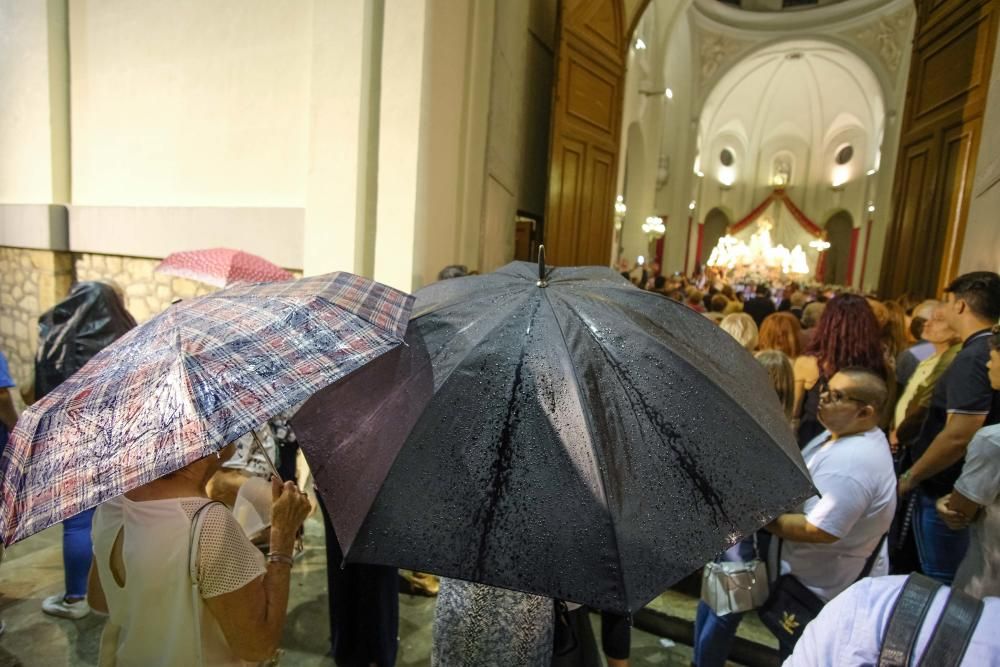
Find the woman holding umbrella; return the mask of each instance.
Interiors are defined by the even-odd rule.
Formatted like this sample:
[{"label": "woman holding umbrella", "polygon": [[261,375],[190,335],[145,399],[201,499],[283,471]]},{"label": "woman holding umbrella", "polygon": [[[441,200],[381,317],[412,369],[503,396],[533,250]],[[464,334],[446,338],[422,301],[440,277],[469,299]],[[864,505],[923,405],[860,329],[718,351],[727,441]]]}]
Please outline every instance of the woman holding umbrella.
[{"label": "woman holding umbrella", "polygon": [[99,507],[94,518],[94,563],[90,571],[89,606],[110,616],[101,640],[101,665],[239,665],[271,659],[277,650],[285,620],[295,534],[311,510],[310,501],[291,483],[272,478],[271,550],[265,567],[263,555],[254,547],[226,506],[208,499],[206,482],[235,451],[232,443],[218,453],[203,458],[171,474],[140,487]]}]

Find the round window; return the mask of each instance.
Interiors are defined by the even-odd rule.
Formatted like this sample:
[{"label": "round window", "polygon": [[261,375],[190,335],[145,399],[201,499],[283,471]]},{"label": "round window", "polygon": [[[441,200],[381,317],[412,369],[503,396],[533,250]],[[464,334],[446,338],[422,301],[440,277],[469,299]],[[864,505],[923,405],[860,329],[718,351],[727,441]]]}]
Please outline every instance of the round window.
[{"label": "round window", "polygon": [[732,166],[735,162],[735,158],[731,150],[726,148],[721,151],[720,156],[720,161],[723,166],[728,167]]},{"label": "round window", "polygon": [[835,160],[838,165],[845,165],[851,161],[854,154],[854,149],[849,143],[839,149],[836,154]]}]

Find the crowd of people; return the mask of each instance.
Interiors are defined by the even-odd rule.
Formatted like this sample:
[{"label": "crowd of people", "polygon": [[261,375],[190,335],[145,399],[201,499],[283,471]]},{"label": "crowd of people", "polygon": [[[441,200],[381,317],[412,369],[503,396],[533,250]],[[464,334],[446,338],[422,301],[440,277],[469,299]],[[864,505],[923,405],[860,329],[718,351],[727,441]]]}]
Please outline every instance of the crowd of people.
[{"label": "crowd of people", "polygon": [[[944,301],[881,301],[845,290],[795,285],[731,285],[709,270],[694,278],[625,273],[637,285],[689,305],[728,333],[762,364],[818,493],[795,512],[783,514],[718,557],[719,562],[767,561],[770,583],[767,602],[757,610],[790,665],[875,664],[900,594],[911,572],[920,572],[944,586],[932,591],[926,623],[933,625],[950,604],[949,587],[984,601],[978,626],[969,627],[968,664],[1000,663],[1000,644],[986,629],[1000,621],[1000,289],[999,275],[983,271],[960,276],[946,288]],[[313,506],[295,482],[297,447],[287,413],[218,452],[64,523],[65,591],[42,602],[44,613],[74,620],[96,611],[109,615],[101,641],[102,664],[231,665],[273,660],[279,648],[301,529]],[[588,611],[535,596],[445,579],[441,583],[435,623],[433,665],[596,665]],[[321,507],[327,534],[331,653],[339,666],[394,665],[399,624],[396,570],[379,566],[341,565],[342,555],[328,513]],[[62,305],[62,317],[44,317],[34,392],[40,397],[135,325],[117,288],[103,283],[80,283]],[[695,619],[693,665],[725,664],[744,612],[721,612],[702,600]],[[628,666],[630,619],[604,613],[601,644],[610,667]],[[263,531],[249,535],[231,510],[265,485],[270,504]],[[18,419],[11,396],[15,386],[0,354],[0,444]],[[45,346],[75,341],[73,362]],[[937,651],[929,632],[922,633],[917,651]],[[465,267],[447,267],[441,280],[466,275]],[[783,605],[791,598],[800,606],[792,616]],[[569,631],[573,645],[559,647]],[[56,336],[44,327],[64,327]]]},{"label": "crowd of people", "polygon": [[[707,291],[681,278],[646,283],[711,318],[766,366],[818,493],[796,513],[783,515],[719,558],[733,563],[753,559],[763,543],[771,545],[772,596],[759,615],[779,640],[780,651],[793,665],[832,664],[818,649],[856,640],[857,615],[835,615],[825,607],[854,585],[850,601],[829,606],[832,610],[865,603],[858,596],[870,597],[872,606],[865,613],[884,631],[896,600],[907,578],[893,576],[881,584],[856,583],[871,576],[917,572],[986,602],[984,613],[995,619],[1000,612],[1000,361],[1000,276],[987,271],[960,276],[945,289],[946,301],[885,302],[846,291],[783,286],[784,297],[775,303],[769,285],[753,285],[753,297],[741,303],[730,286],[703,276]],[[702,667],[724,664],[743,614],[717,614],[703,601],[699,606],[695,632],[695,664]],[[768,622],[769,603],[795,588],[816,620],[800,615],[792,625]],[[839,647],[839,654],[857,656],[856,664],[874,664],[878,655],[883,634],[864,632],[865,646]],[[967,664],[993,664],[1000,659],[997,641],[981,630],[974,635],[972,654],[990,659]],[[932,619],[941,615],[943,596]],[[801,653],[794,647],[804,637]]]}]

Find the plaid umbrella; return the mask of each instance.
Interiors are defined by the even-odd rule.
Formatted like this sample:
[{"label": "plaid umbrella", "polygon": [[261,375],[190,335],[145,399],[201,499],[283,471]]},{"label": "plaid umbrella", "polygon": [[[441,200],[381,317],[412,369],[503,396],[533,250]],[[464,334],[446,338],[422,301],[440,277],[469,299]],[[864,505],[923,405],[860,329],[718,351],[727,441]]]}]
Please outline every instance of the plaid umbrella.
[{"label": "plaid umbrella", "polygon": [[413,298],[401,292],[344,272],[288,282],[239,286],[175,305],[116,341],[21,416],[0,461],[0,538],[8,545],[80,512],[172,472],[218,449],[400,344],[408,321]]},{"label": "plaid umbrella", "polygon": [[246,252],[227,248],[212,248],[207,249],[172,253],[157,266],[155,271],[189,279],[220,287],[224,287],[237,283],[251,283],[289,280],[293,278],[292,274],[263,258]]}]

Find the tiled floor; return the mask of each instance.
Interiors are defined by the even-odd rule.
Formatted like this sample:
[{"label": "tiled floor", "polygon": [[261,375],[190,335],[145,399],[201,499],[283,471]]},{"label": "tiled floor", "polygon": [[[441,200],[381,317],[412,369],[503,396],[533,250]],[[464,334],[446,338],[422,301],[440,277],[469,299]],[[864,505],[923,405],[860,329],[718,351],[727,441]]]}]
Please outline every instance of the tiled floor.
[{"label": "tiled floor", "polygon": [[[61,527],[54,527],[12,547],[0,569],[0,617],[7,623],[7,630],[0,639],[0,667],[61,667],[71,665],[96,665],[99,637],[104,619],[94,614],[80,621],[55,619],[40,613],[42,598],[62,590]],[[281,665],[306,667],[333,666],[333,661],[325,655],[328,645],[325,557],[322,523],[311,518],[307,524],[307,552],[293,572],[290,606],[283,642],[285,653]],[[400,650],[397,664],[401,667],[429,665],[434,599],[400,595]],[[632,665],[689,666],[691,658],[690,648],[685,646],[664,647],[658,637],[633,629]],[[654,601],[653,606],[674,616],[690,619],[694,616],[695,600],[675,593],[668,593]],[[753,618],[741,627],[741,635],[759,641],[768,641],[766,633]],[[599,637],[598,617],[592,617]]]}]

